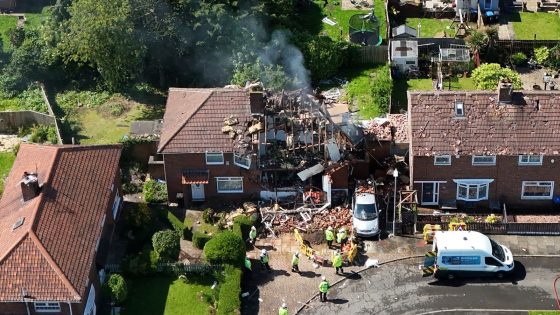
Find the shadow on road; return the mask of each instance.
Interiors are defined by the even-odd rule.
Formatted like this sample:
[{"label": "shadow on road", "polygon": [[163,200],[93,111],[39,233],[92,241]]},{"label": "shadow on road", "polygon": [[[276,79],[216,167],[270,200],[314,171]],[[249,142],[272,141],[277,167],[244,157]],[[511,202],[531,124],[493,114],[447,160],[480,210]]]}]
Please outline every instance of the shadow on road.
[{"label": "shadow on road", "polygon": [[328,302],[330,302],[334,304],[341,305],[339,304],[344,304],[348,302],[349,301],[345,299],[341,299],[338,298],[334,299],[329,299]]},{"label": "shadow on road", "polygon": [[493,277],[492,276],[488,277],[463,276],[455,280],[435,279],[437,280],[427,283],[430,285],[441,286],[458,287],[463,286],[470,283],[510,283],[514,285],[517,285],[519,281],[525,280],[526,275],[526,269],[524,265],[519,261],[515,261],[515,266],[512,272],[506,275],[501,279]]},{"label": "shadow on road", "polygon": [[359,274],[353,271],[352,270],[350,274],[346,273],[344,275],[347,279],[354,280],[358,280],[362,279],[362,276]]},{"label": "shadow on road", "polygon": [[302,271],[304,272],[300,272],[300,276],[308,278],[313,278],[318,277],[321,275],[319,274],[318,274],[312,271]]}]

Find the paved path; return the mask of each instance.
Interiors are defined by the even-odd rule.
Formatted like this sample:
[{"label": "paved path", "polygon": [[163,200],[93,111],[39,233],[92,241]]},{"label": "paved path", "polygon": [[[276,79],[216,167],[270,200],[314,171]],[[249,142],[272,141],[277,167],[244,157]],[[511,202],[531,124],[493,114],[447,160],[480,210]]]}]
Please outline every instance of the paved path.
[{"label": "paved path", "polygon": [[560,272],[560,258],[520,258],[516,260],[517,265],[515,274],[511,279],[500,281],[489,279],[465,279],[452,282],[437,281],[433,278],[422,278],[417,267],[421,260],[415,259],[384,265],[379,268],[369,269],[361,273],[361,279],[344,281],[330,291],[329,297],[330,302],[322,303],[315,299],[300,314],[433,314],[444,309],[448,315],[450,310],[458,309],[457,314],[480,314],[492,309],[506,310],[502,314],[514,314],[513,310],[554,310],[556,305],[553,292],[552,283],[554,276]]}]

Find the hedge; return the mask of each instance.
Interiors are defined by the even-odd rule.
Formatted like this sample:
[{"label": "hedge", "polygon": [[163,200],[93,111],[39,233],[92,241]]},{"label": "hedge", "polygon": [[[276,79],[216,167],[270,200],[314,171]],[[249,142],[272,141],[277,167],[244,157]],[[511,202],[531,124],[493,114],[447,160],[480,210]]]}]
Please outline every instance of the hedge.
[{"label": "hedge", "polygon": [[192,230],[190,229],[174,215],[171,211],[167,211],[167,218],[171,225],[173,226],[174,230],[178,232],[184,240],[191,240],[192,238]]},{"label": "hedge", "polygon": [[250,216],[241,215],[236,217],[233,222],[233,232],[239,236],[244,240],[248,239],[250,230],[251,228],[254,224],[255,223],[252,217]]},{"label": "hedge", "polygon": [[230,231],[224,231],[219,233],[209,241],[208,241],[204,247],[204,255],[206,260],[211,264],[230,264],[238,266],[243,266],[244,260],[246,256],[246,247],[242,238],[236,234]]},{"label": "hedge", "polygon": [[192,238],[192,242],[195,247],[201,249],[203,249],[206,243],[211,239],[212,239],[212,236],[199,232],[194,232]]},{"label": "hedge", "polygon": [[241,270],[230,265],[226,265],[224,273],[225,273],[224,282],[221,284],[218,299],[217,315],[221,315],[240,314],[240,309],[241,303],[240,299],[241,289],[241,277],[242,273]]}]

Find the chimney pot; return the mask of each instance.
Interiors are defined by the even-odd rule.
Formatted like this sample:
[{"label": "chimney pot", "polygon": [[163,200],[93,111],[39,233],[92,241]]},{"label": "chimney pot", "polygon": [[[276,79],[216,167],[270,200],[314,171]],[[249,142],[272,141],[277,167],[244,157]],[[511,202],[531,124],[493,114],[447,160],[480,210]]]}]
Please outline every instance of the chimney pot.
[{"label": "chimney pot", "polygon": [[511,82],[507,79],[501,79],[499,83],[498,84],[498,103],[503,104],[511,104],[512,102],[512,97],[513,87]]},{"label": "chimney pot", "polygon": [[25,202],[34,198],[39,195],[40,189],[38,181],[38,177],[36,173],[32,173],[24,172],[22,179],[20,182],[20,184],[22,192],[22,197],[24,201]]}]

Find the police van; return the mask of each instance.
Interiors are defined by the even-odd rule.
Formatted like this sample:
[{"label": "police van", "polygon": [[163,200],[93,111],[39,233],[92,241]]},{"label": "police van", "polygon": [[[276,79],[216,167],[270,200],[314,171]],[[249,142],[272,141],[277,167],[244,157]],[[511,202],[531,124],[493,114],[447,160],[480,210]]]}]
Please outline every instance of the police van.
[{"label": "police van", "polygon": [[433,275],[440,280],[441,278],[451,280],[461,276],[494,276],[501,279],[513,270],[514,266],[513,256],[510,250],[505,246],[499,244],[481,233],[474,231],[439,231],[435,233],[432,251],[426,254],[424,265],[422,269],[425,276]]}]

